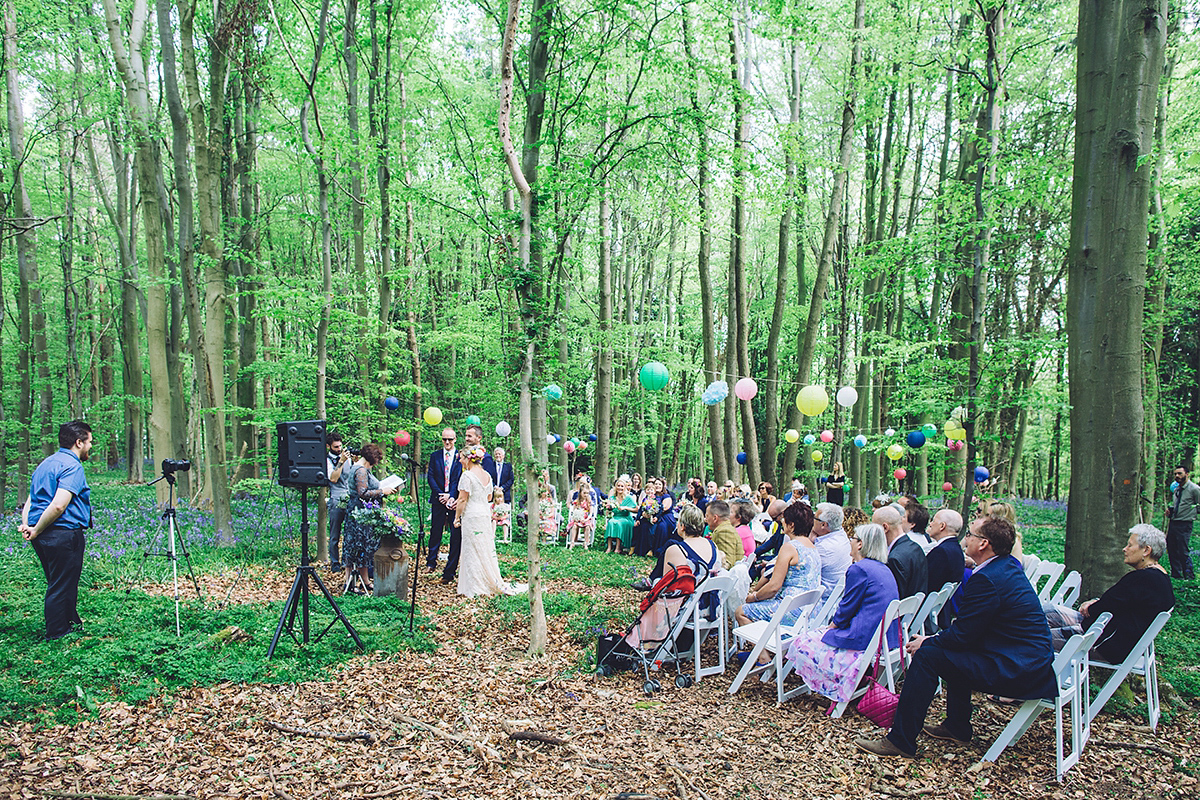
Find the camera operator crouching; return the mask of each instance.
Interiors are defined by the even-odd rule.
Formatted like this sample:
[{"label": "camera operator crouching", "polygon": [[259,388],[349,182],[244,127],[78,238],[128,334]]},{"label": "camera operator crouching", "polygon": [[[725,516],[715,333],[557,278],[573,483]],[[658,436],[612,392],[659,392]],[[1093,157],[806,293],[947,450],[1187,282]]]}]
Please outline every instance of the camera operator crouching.
[{"label": "camera operator crouching", "polygon": [[331,572],[339,573],[343,570],[339,555],[339,546],[345,519],[351,494],[351,488],[355,467],[351,457],[357,455],[357,451],[343,446],[342,436],[337,431],[331,431],[327,436],[327,475],[331,489],[327,502],[329,527],[328,550]]}]

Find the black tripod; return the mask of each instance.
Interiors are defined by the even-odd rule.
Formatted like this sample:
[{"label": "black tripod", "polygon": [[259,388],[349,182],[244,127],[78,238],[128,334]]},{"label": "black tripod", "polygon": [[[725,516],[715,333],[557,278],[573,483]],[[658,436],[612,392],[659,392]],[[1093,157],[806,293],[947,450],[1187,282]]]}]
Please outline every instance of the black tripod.
[{"label": "black tripod", "polygon": [[162,524],[151,548],[144,553],[140,572],[144,572],[146,559],[152,556],[161,556],[169,559],[172,566],[176,630],[177,636],[181,636],[180,617],[180,599],[178,575],[178,553],[182,553],[199,600],[203,606],[203,598],[186,545],[181,536],[177,541],[178,528],[174,496],[176,478],[173,467],[168,468],[168,463],[180,463],[163,461],[163,475],[146,485],[151,486],[165,479],[169,487],[168,503],[161,516],[167,530],[168,542],[168,549],[165,553],[153,551],[162,535]]},{"label": "black tripod", "polygon": [[[365,649],[353,626],[337,604],[334,598],[319,576],[318,572],[309,562],[308,538],[309,530],[307,500],[307,486],[301,486],[301,564],[296,567],[296,575],[267,654],[268,660],[272,657],[284,628],[297,644],[307,644],[310,639],[309,612],[309,578],[315,581],[332,608],[335,616],[324,629],[311,638],[313,642],[318,641],[340,620],[359,650]],[[302,642],[296,635],[294,627],[298,610],[301,617]]]}]

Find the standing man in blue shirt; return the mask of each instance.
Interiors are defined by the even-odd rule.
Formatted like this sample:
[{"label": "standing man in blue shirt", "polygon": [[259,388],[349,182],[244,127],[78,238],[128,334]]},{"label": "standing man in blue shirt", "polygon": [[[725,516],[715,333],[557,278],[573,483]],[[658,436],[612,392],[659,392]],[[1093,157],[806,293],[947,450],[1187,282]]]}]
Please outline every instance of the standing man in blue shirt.
[{"label": "standing man in blue shirt", "polygon": [[77,612],[78,586],[82,570],[84,551],[84,529],[91,527],[90,493],[82,463],[88,457],[92,444],[91,426],[79,419],[60,425],[58,437],[60,449],[42,461],[33,473],[29,495],[23,510],[20,531],[26,540],[30,541],[41,562],[47,581],[44,609],[47,641],[62,638],[82,623]]}]

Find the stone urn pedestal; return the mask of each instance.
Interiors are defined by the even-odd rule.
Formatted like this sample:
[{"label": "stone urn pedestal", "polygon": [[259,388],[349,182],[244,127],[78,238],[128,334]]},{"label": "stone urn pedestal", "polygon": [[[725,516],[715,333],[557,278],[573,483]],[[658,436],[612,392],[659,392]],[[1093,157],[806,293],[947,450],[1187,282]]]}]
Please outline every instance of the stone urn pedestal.
[{"label": "stone urn pedestal", "polygon": [[397,595],[404,597],[407,592],[411,560],[398,537],[392,536],[383,536],[374,555],[374,587],[373,596],[378,597]]}]

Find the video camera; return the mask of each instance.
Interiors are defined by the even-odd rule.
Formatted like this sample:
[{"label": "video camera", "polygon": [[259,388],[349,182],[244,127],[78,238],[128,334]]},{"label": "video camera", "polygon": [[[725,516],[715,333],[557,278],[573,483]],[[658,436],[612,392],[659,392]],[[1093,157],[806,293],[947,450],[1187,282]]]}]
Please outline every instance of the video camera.
[{"label": "video camera", "polygon": [[164,475],[173,473],[177,471],[189,471],[191,467],[191,462],[187,460],[163,459],[161,463],[161,468]]}]

